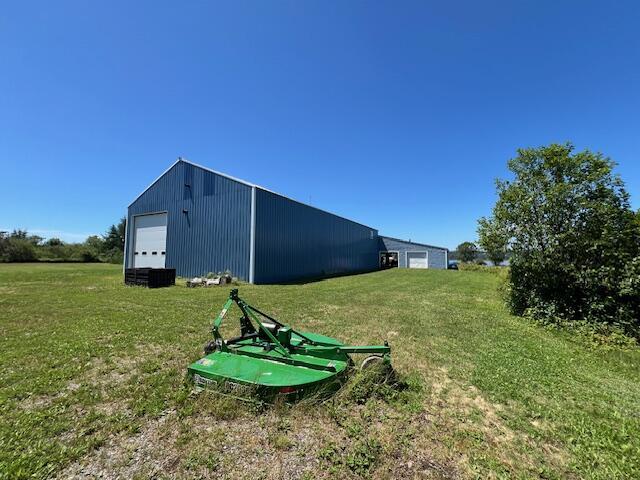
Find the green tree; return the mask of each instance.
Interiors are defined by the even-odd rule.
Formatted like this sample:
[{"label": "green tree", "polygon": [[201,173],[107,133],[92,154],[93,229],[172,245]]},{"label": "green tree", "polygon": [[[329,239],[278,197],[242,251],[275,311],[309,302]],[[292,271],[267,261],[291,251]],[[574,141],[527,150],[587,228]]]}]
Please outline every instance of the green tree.
[{"label": "green tree", "polygon": [[35,246],[29,240],[22,238],[9,238],[3,249],[3,261],[10,262],[30,262],[38,260]]},{"label": "green tree", "polygon": [[37,260],[37,255],[36,248],[43,238],[33,235],[29,235],[26,230],[15,230],[10,233],[4,231],[0,232],[0,261],[5,262],[28,262]]},{"label": "green tree", "polygon": [[62,246],[64,243],[58,238],[54,237],[49,239],[43,244],[46,246],[52,247],[57,246]]},{"label": "green tree", "polygon": [[466,241],[458,245],[456,249],[457,254],[460,260],[465,263],[472,262],[476,258],[478,253],[478,249],[475,243]]},{"label": "green tree", "polygon": [[0,261],[3,262],[9,261],[7,259],[7,252],[9,241],[9,233],[6,231],[0,231]]},{"label": "green tree", "polygon": [[488,259],[495,265],[499,265],[506,257],[508,238],[507,233],[499,228],[499,226],[496,222],[492,222],[483,217],[479,220],[478,224],[479,245],[485,252]]},{"label": "green tree", "polygon": [[111,225],[103,237],[104,241],[104,248],[106,252],[116,250],[120,252],[124,252],[126,218],[123,217],[117,225]]},{"label": "green tree", "polygon": [[497,181],[498,199],[491,218],[481,220],[483,231],[505,233],[510,252],[510,305],[515,314],[523,314],[526,310],[538,319],[563,321],[582,320],[618,326],[637,336],[640,319],[640,291],[635,286],[640,265],[640,232],[634,211],[630,208],[629,197],[619,176],[613,173],[614,163],[603,155],[586,150],[575,154],[572,144],[553,144],[545,147],[518,150],[518,155],[507,163],[515,179]]},{"label": "green tree", "polygon": [[28,242],[34,246],[38,246],[42,242],[43,238],[39,236],[35,235],[30,235],[27,230],[14,229],[8,237],[15,240],[23,240]]},{"label": "green tree", "polygon": [[47,240],[38,248],[39,254],[41,260],[59,260],[64,261],[70,259],[71,253],[72,245],[67,244],[58,238],[53,237]]},{"label": "green tree", "polygon": [[81,257],[83,261],[88,262],[99,262],[101,256],[105,249],[105,241],[100,236],[96,235],[92,235],[87,238],[84,243],[81,252]]}]

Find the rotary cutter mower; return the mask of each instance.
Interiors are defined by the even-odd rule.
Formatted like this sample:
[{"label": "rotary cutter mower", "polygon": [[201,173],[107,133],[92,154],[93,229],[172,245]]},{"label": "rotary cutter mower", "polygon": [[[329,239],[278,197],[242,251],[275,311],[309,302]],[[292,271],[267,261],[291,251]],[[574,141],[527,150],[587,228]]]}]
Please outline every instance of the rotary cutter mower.
[{"label": "rotary cutter mower", "polygon": [[[351,354],[370,354],[362,363],[362,369],[374,364],[382,364],[390,368],[390,346],[386,343],[381,346],[348,346],[333,338],[310,332],[299,332],[248,304],[239,297],[237,289],[232,289],[222,310],[214,322],[212,331],[213,339],[205,347],[205,356],[188,367],[188,375],[199,387],[213,387],[225,393],[240,397],[255,396],[265,400],[272,400],[283,396],[287,400],[297,400],[314,392],[331,392],[338,389],[354,365]],[[240,336],[225,340],[220,333],[220,327],[225,317],[235,302],[242,314],[240,318]]]}]

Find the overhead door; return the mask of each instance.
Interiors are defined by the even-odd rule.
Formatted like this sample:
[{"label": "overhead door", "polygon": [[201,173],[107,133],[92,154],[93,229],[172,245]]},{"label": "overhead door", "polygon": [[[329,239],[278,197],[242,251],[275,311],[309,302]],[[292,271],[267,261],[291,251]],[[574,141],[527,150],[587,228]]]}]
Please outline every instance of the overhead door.
[{"label": "overhead door", "polygon": [[165,268],[166,246],[167,222],[167,213],[160,214],[155,214],[136,216],[134,224],[135,231],[134,236],[134,266],[137,268],[145,267],[156,268]]},{"label": "overhead door", "polygon": [[427,252],[407,252],[407,264],[408,268],[428,268],[427,259]]},{"label": "overhead door", "polygon": [[429,268],[443,269],[447,268],[446,252],[443,250],[438,250],[434,249],[429,251],[428,258],[428,264]]}]

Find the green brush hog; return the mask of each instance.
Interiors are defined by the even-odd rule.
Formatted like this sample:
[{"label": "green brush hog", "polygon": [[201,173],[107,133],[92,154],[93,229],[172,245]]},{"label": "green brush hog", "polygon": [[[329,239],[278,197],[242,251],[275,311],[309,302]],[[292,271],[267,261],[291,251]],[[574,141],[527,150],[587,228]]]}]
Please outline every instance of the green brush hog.
[{"label": "green brush hog", "polygon": [[[343,382],[350,367],[355,365],[349,354],[372,354],[362,362],[362,369],[378,362],[390,366],[390,348],[386,342],[384,346],[348,346],[335,339],[315,333],[297,331],[246,303],[238,297],[238,290],[234,288],[212,327],[213,340],[205,346],[205,356],[188,367],[188,375],[199,387],[213,387],[224,393],[244,398],[255,397],[270,401],[283,396],[287,401],[297,400],[312,393],[332,392],[338,389]],[[242,313],[240,320],[240,336],[226,340],[221,336],[220,326],[234,302]]]}]

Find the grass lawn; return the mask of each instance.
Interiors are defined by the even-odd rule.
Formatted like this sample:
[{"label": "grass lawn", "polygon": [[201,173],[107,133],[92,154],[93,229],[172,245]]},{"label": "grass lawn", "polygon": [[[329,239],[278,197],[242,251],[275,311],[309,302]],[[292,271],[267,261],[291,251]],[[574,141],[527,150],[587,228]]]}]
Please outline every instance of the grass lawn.
[{"label": "grass lawn", "polygon": [[169,477],[254,478],[640,478],[640,350],[595,349],[560,332],[549,331],[507,314],[497,292],[497,276],[483,272],[394,270],[290,286],[240,286],[240,294],[249,302],[299,328],[326,334],[357,344],[391,342],[394,367],[409,385],[404,391],[374,391],[368,399],[354,383],[326,405],[262,408],[209,393],[194,394],[184,380],[185,367],[200,356],[214,315],[219,312],[229,288],[188,289],[181,286],[154,290],[123,286],[120,267],[107,265],[33,265],[0,265],[0,478],[100,476],[127,478]]}]

